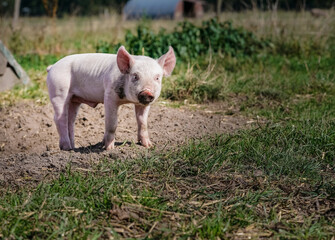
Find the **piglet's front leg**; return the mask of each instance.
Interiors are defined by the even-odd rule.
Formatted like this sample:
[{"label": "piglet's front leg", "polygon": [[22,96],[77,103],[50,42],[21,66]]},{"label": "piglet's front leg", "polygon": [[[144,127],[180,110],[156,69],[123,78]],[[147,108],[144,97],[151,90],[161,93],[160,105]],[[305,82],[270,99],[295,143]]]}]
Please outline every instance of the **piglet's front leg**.
[{"label": "piglet's front leg", "polygon": [[149,114],[150,106],[136,105],[135,104],[136,121],[137,119],[138,129],[138,140],[143,146],[148,148],[152,146],[153,146],[149,138],[147,123],[148,116]]},{"label": "piglet's front leg", "polygon": [[105,132],[103,142],[106,149],[107,150],[109,150],[114,149],[115,139],[115,133],[117,126],[117,121],[118,111],[119,105],[114,101],[108,97],[105,97],[104,101],[105,111]]}]

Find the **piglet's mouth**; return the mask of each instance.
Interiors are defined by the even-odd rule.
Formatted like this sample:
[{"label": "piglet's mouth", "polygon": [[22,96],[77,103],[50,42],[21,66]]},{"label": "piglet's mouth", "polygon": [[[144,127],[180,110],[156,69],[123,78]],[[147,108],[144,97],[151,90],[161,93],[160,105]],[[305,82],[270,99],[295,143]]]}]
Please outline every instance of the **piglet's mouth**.
[{"label": "piglet's mouth", "polygon": [[154,101],[154,96],[152,92],[150,90],[146,89],[142,91],[138,94],[138,99],[140,103],[144,105],[148,105],[150,103]]}]

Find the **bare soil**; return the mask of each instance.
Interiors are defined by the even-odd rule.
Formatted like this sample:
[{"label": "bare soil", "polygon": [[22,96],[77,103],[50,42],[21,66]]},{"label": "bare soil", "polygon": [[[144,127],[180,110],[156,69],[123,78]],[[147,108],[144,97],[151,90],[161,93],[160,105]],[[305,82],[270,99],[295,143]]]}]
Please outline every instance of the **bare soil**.
[{"label": "bare soil", "polygon": [[11,106],[0,108],[0,187],[17,187],[29,185],[33,186],[45,179],[53,178],[66,169],[67,164],[71,162],[72,168],[86,169],[104,158],[136,158],[159,151],[175,148],[194,138],[200,138],[210,135],[222,133],[230,133],[238,129],[246,127],[256,121],[247,118],[236,113],[232,115],[224,115],[227,108],[223,103],[219,103],[207,105],[196,105],[178,108],[167,107],[164,103],[157,103],[152,106],[149,118],[149,133],[155,147],[148,150],[137,143],[137,127],[133,105],[123,105],[119,111],[119,122],[116,135],[116,149],[109,151],[103,150],[101,141],[104,133],[104,112],[103,104],[94,109],[83,104],[76,119],[75,138],[76,149],[72,151],[60,151],[58,147],[58,134],[53,119],[53,110],[51,104],[42,106],[30,101],[24,101]]}]

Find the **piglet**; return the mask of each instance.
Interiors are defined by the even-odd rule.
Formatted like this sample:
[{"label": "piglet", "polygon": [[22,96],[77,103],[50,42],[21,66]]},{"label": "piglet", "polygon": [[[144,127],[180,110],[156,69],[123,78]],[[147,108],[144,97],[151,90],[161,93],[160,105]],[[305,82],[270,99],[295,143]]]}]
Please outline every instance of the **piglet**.
[{"label": "piglet", "polygon": [[47,83],[50,99],[54,109],[54,118],[60,138],[59,143],[60,150],[70,150],[75,148],[74,139],[74,124],[77,113],[81,104],[84,103],[94,108],[100,103],[104,103],[105,113],[105,132],[103,140],[104,145],[107,150],[114,149],[115,133],[117,126],[117,119],[118,109],[121,104],[132,103],[135,105],[135,111],[138,128],[138,141],[145,147],[152,147],[148,132],[147,122],[150,106],[159,96],[161,91],[161,85],[163,76],[170,76],[176,64],[176,58],[172,47],[169,47],[168,52],[156,60],[149,57],[130,55],[122,45],[118,50],[117,54],[101,54],[97,53],[87,54],[78,54],[65,57],[47,68],[48,74],[47,79]]}]

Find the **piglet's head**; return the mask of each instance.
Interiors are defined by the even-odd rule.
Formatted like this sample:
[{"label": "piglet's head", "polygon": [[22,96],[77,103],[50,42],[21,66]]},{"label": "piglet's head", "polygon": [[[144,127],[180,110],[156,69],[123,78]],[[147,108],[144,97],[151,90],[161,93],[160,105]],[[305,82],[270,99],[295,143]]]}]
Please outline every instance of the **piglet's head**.
[{"label": "piglet's head", "polygon": [[143,56],[138,56],[130,55],[122,45],[118,50],[117,57],[117,64],[120,71],[123,75],[122,80],[123,81],[122,85],[124,92],[125,98],[129,101],[142,104],[147,105],[155,101],[159,97],[161,90],[161,85],[163,76],[170,76],[175,66],[176,62],[176,58],[172,47],[170,45],[168,52],[156,60],[149,57]]}]

